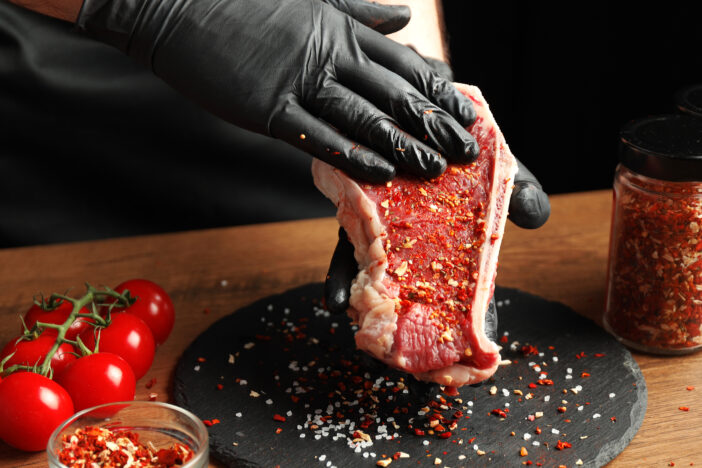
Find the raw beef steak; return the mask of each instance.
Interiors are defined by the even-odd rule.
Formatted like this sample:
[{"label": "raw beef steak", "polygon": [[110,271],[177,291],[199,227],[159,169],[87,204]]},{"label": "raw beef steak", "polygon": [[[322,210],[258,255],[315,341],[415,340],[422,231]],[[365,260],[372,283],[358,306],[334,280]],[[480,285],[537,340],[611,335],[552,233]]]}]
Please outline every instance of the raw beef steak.
[{"label": "raw beef steak", "polygon": [[478,120],[468,129],[480,145],[480,155],[474,163],[467,165],[450,165],[444,174],[431,181],[401,175],[385,185],[371,185],[357,182],[326,163],[314,160],[312,170],[316,186],[338,206],[337,217],[353,245],[360,270],[352,285],[348,314],[360,325],[355,337],[357,346],[391,366],[410,372],[420,379],[450,386],[460,386],[485,380],[495,372],[500,360],[499,347],[484,334],[485,315],[494,287],[498,253],[506,221],[507,209],[517,165],[478,88],[458,83],[457,88],[474,102]]}]

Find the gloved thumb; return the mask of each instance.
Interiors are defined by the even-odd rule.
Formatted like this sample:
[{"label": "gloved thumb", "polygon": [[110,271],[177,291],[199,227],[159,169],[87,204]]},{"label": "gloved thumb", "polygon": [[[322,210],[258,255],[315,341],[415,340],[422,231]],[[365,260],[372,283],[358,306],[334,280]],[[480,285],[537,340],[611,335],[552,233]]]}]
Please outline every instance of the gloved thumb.
[{"label": "gloved thumb", "polygon": [[382,34],[389,34],[398,31],[408,24],[411,16],[411,12],[409,6],[399,5],[385,5],[369,2],[362,0],[321,0],[326,3],[349,15],[361,23],[373,29]]}]

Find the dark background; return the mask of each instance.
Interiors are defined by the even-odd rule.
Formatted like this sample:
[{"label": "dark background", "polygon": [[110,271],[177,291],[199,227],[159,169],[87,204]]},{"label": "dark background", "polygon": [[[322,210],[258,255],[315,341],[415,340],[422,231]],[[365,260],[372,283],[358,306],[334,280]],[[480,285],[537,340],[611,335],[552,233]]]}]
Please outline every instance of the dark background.
[{"label": "dark background", "polygon": [[[7,247],[164,232],[334,215],[334,207],[314,188],[309,170],[310,158],[281,142],[249,133],[212,117],[115,49],[78,35],[69,24],[35,14],[0,0],[0,247]],[[626,2],[488,2],[443,0],[456,80],[481,87],[514,153],[536,174],[549,194],[610,187],[617,156],[618,128],[632,118],[675,111],[673,95],[680,87],[702,82],[700,16],[688,7],[694,2],[668,2],[647,6]]]},{"label": "dark background", "polygon": [[521,2],[468,2],[447,0],[443,2],[453,66],[457,81],[475,84],[481,88],[512,150],[542,182],[547,193],[561,193],[611,187],[617,157],[618,131],[624,122],[649,115],[676,112],[674,95],[681,87],[702,83],[702,30],[699,12],[691,7],[696,2],[630,2],[626,1],[556,2],[537,1]]}]

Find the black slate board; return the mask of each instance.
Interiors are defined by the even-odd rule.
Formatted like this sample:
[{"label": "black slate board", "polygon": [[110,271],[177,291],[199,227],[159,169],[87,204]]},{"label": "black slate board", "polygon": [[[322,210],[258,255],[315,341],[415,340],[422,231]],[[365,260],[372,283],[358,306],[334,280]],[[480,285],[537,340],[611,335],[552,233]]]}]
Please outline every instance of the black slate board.
[{"label": "black slate board", "polygon": [[[494,377],[481,386],[460,388],[459,401],[441,394],[441,388],[390,369],[355,349],[352,329],[346,316],[331,316],[318,305],[322,284],[310,284],[258,301],[218,321],[191,344],[179,361],[174,382],[175,401],[203,419],[220,421],[209,428],[211,452],[221,461],[235,467],[348,467],[375,466],[378,459],[403,451],[411,457],[394,460],[390,466],[522,466],[528,459],[533,465],[574,467],[580,459],[585,467],[605,465],[626,447],[642,423],[648,398],[644,378],[629,352],[600,328],[563,305],[512,289],[496,287],[502,355],[513,363],[500,367]],[[427,418],[416,413],[431,401],[440,406],[437,396],[444,396],[452,408],[440,412],[452,421],[456,409],[464,413],[447,440],[434,435],[417,436],[409,426],[424,428]],[[358,429],[373,402],[370,395],[378,399],[374,414],[380,420],[361,430],[373,437],[373,445],[357,453],[346,443],[351,421]],[[308,416],[331,409],[331,420],[314,430],[304,426]],[[542,377],[529,363],[540,365],[555,385],[528,386]],[[389,433],[399,435],[392,440],[375,440],[379,425],[384,424]],[[525,356],[521,348],[527,342],[543,354]],[[377,389],[363,392],[365,380],[380,384]],[[492,409],[510,409],[505,419],[491,413]],[[571,443],[573,447],[556,450],[558,440]],[[322,432],[324,427],[348,421],[347,425]],[[284,422],[274,420],[275,413],[287,418]],[[363,402],[348,406],[360,394]],[[394,392],[403,377],[405,388]],[[524,458],[519,454],[521,446],[529,452]],[[539,410],[544,416],[530,420]],[[567,408],[565,414],[558,411],[559,405]],[[570,389],[583,387],[577,394]],[[493,385],[498,393],[489,393]]]}]

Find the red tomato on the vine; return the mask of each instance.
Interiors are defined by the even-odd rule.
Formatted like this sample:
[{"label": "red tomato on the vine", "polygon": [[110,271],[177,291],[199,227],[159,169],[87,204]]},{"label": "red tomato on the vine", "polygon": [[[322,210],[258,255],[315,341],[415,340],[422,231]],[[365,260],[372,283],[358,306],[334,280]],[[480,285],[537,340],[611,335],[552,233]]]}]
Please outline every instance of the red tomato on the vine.
[{"label": "red tomato on the vine", "polygon": [[115,288],[115,291],[122,293],[128,289],[131,295],[137,299],[135,303],[127,308],[114,308],[112,312],[125,312],[139,317],[145,322],[152,332],[156,345],[162,344],[168,337],[173,327],[175,319],[175,314],[173,305],[171,300],[167,293],[157,284],[145,279],[132,279],[122,283]]},{"label": "red tomato on the vine", "polygon": [[66,368],[57,381],[71,395],[76,412],[96,405],[121,401],[129,401],[134,399],[136,383],[135,376],[129,364],[118,355],[105,352],[100,352],[85,356],[73,362]]},{"label": "red tomato on the vine", "polygon": [[[11,340],[3,349],[0,353],[0,362],[9,355],[14,352],[14,354],[3,367],[6,369],[15,364],[31,366],[41,364],[55,343],[55,336],[48,336],[43,334],[37,338],[32,340],[22,340],[17,342],[18,337]],[[51,360],[51,366],[54,378],[60,375],[68,364],[76,360],[75,349],[69,343],[62,343],[54,355]]]},{"label": "red tomato on the vine", "polygon": [[[28,329],[31,329],[37,321],[45,323],[62,324],[67,320],[73,308],[73,304],[67,301],[61,301],[54,310],[49,311],[42,309],[38,304],[33,304],[24,316],[24,322]],[[78,318],[70,327],[65,337],[70,340],[74,340],[79,333],[90,327],[90,323],[88,319],[84,318]],[[48,327],[42,334],[53,336],[57,336],[57,331]],[[88,309],[84,307],[80,312],[83,313],[89,313]],[[25,332],[22,328],[21,332]]]},{"label": "red tomato on the vine", "polygon": [[67,391],[55,382],[41,375],[30,372],[17,372],[0,381],[0,438],[10,445],[21,450],[30,451],[38,451],[46,449],[48,440],[54,429],[74,413],[73,403]]},{"label": "red tomato on the vine", "polygon": [[131,367],[137,380],[146,374],[152,364],[155,352],[155,345],[153,336],[148,326],[141,319],[136,316],[124,313],[112,314],[110,325],[105,328],[97,328],[84,331],[78,336],[89,349],[95,349],[96,337],[99,333],[99,352],[113,353],[123,358]]}]

